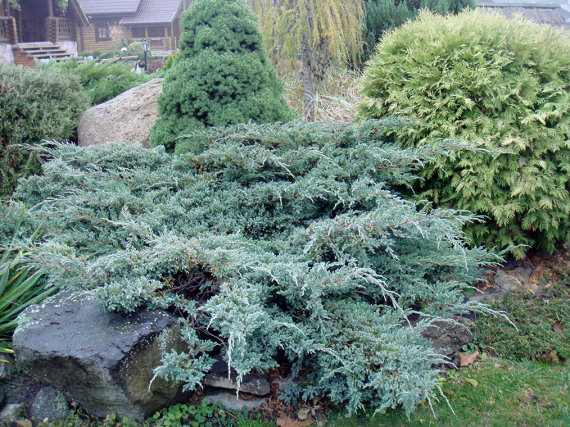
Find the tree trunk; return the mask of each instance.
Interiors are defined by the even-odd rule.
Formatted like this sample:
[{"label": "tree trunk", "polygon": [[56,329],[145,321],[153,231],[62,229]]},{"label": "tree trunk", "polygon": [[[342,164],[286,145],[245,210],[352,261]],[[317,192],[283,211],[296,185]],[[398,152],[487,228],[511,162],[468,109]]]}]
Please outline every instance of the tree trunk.
[{"label": "tree trunk", "polygon": [[313,93],[314,93],[313,83],[312,62],[313,53],[308,42],[308,35],[305,31],[302,36],[302,64],[303,88],[304,110],[304,117],[309,121],[315,121],[315,109]]}]

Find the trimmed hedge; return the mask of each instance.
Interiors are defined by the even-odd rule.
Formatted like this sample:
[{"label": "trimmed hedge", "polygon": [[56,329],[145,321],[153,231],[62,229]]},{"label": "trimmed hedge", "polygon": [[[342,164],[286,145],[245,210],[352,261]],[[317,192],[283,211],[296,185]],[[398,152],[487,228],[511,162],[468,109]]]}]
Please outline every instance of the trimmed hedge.
[{"label": "trimmed hedge", "polygon": [[[570,170],[570,39],[567,33],[548,26],[541,26],[519,18],[508,20],[503,17],[475,11],[444,17],[425,12],[418,19],[386,35],[365,71],[363,94],[365,98],[360,107],[360,117],[365,118],[393,115],[414,118],[428,124],[392,133],[401,146],[416,146],[429,143],[438,138],[457,138],[471,140],[479,146],[493,151],[492,155],[479,152],[465,152],[453,159],[444,159],[438,164],[432,163],[423,170],[422,181],[416,182],[416,189],[439,206],[452,206],[488,216],[487,223],[467,225],[466,231],[472,244],[505,247],[523,244],[552,252],[557,243],[569,238],[570,214],[569,180]],[[523,257],[528,246],[521,246],[509,249],[518,258]]]}]

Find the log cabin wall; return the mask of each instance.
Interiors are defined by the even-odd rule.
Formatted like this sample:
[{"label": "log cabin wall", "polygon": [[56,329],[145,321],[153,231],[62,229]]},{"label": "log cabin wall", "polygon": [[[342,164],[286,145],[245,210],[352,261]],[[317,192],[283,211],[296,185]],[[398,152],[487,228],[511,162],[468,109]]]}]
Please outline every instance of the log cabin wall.
[{"label": "log cabin wall", "polygon": [[112,50],[121,46],[113,46],[113,42],[112,31],[121,31],[121,35],[119,37],[119,41],[124,40],[128,42],[131,38],[129,30],[119,25],[119,19],[115,18],[109,19],[92,19],[89,25],[80,28],[79,40],[78,41],[79,50],[83,52],[88,51],[99,51]]}]

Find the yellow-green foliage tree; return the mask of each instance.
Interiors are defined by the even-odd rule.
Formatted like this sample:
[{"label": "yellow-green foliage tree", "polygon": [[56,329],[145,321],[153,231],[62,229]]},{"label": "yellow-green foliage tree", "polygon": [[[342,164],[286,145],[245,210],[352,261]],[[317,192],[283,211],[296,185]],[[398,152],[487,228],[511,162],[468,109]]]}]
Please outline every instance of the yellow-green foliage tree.
[{"label": "yellow-green foliage tree", "polygon": [[530,246],[549,251],[555,250],[557,244],[570,239],[570,38],[566,32],[549,26],[535,24],[520,18],[512,20],[475,11],[444,17],[426,12],[420,13],[419,19],[385,35],[365,71],[363,90],[364,99],[360,107],[361,118],[405,116],[426,124],[395,132],[395,140],[404,147],[427,145],[440,138],[457,138],[471,141],[478,146],[493,151],[492,155],[481,152],[465,152],[453,159],[449,158],[426,166],[415,191],[438,205],[468,210],[486,217],[486,222],[467,225],[465,231],[473,244],[508,248],[520,259]]},{"label": "yellow-green foliage tree", "polygon": [[314,119],[313,85],[316,53],[324,53],[334,59],[342,61],[349,59],[354,61],[359,57],[362,47],[362,33],[363,9],[362,0],[248,0],[249,5],[258,15],[262,29],[267,50],[275,63],[281,63],[291,68],[298,66],[299,58],[302,66],[304,93],[305,116],[310,120]]}]

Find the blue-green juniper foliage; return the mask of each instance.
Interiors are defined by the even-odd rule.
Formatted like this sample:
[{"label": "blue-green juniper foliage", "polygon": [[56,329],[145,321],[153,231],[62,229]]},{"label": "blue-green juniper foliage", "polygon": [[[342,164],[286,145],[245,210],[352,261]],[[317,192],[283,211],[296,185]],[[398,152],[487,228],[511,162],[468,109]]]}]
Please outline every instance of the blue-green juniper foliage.
[{"label": "blue-green juniper foliage", "polygon": [[[470,310],[485,310],[485,306],[463,301],[462,291],[478,278],[478,266],[495,262],[495,257],[482,250],[464,248],[460,234],[464,223],[475,219],[471,214],[431,208],[401,199],[392,188],[407,184],[424,161],[459,147],[442,144],[436,148],[403,149],[384,143],[379,135],[388,128],[407,124],[371,121],[357,127],[344,124],[292,122],[288,124],[243,125],[195,132],[178,143],[178,155],[167,154],[163,146],[148,150],[132,144],[102,146],[85,149],[63,144],[52,150],[53,160],[44,165],[44,174],[22,181],[11,204],[1,209],[0,233],[10,233],[11,212],[27,206],[27,227],[33,231],[42,222],[44,234],[28,261],[52,283],[97,296],[110,309],[130,312],[146,305],[173,308],[180,315],[188,352],[167,354],[156,374],[186,382],[188,389],[195,389],[212,363],[211,352],[216,348],[241,376],[253,370],[268,371],[287,359],[298,382],[290,386],[284,397],[290,400],[324,396],[355,411],[367,403],[379,410],[400,405],[410,412],[418,402],[436,397],[437,373],[432,367],[445,361],[420,334],[434,320]],[[414,312],[415,322],[407,321]]]}]

